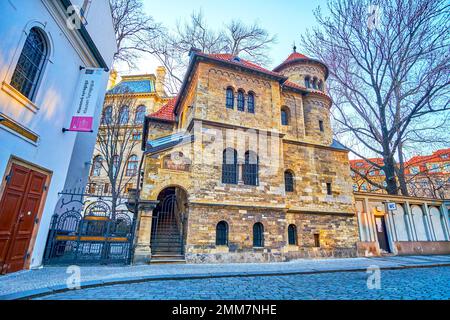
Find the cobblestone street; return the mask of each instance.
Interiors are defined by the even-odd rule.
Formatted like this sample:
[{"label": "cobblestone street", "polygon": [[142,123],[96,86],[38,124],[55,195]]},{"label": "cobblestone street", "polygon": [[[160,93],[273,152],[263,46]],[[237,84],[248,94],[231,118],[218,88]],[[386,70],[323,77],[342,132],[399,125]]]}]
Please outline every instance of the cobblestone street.
[{"label": "cobblestone street", "polygon": [[266,299],[306,300],[315,299],[439,299],[450,300],[450,267],[433,267],[412,269],[390,270],[381,270],[381,289],[368,289],[367,282],[369,274],[362,272],[344,272],[297,275],[219,278],[188,280],[177,280],[155,281],[132,284],[122,284],[71,291],[38,298],[43,299],[95,300],[100,299],[138,299],[165,300],[175,299],[198,300],[234,299],[243,300]]}]

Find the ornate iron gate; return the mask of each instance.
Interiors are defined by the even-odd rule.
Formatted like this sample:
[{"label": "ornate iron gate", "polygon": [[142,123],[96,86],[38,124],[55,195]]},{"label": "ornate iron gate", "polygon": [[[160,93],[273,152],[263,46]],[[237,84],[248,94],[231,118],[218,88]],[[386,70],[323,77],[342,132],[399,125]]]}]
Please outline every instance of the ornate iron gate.
[{"label": "ornate iron gate", "polygon": [[[61,197],[60,201],[61,206],[57,208],[60,213],[56,212],[52,218],[51,226],[44,257],[44,264],[79,264],[88,263],[111,264],[131,264],[135,220],[135,216],[126,209],[116,210],[111,209],[110,197],[77,193],[66,193],[60,193]],[[120,200],[117,208],[125,207],[125,200]]]}]

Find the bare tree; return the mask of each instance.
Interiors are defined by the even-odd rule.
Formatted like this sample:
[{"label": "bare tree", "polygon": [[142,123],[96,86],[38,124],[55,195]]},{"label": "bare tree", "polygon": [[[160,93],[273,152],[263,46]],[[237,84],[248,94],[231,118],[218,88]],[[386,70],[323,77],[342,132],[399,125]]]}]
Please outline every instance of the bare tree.
[{"label": "bare tree", "polygon": [[94,171],[100,164],[106,173],[110,186],[110,191],[112,198],[112,212],[115,213],[118,204],[118,200],[124,196],[128,185],[138,175],[137,166],[129,166],[129,162],[132,155],[136,154],[136,148],[140,143],[142,139],[136,139],[136,135],[140,134],[142,128],[142,124],[135,121],[137,115],[135,106],[136,100],[126,90],[106,95],[102,120],[97,138],[96,150],[95,155],[101,157],[100,163],[94,158],[93,167]]},{"label": "bare tree", "polygon": [[161,28],[160,24],[154,22],[152,18],[144,12],[141,0],[110,0],[114,28],[117,41],[118,51],[115,56],[115,63],[124,62],[131,68],[136,67],[136,60],[144,53],[149,53],[146,42],[156,38]]},{"label": "bare tree", "polygon": [[[434,130],[436,141],[440,139],[448,141],[448,122],[440,119],[448,119],[450,74],[449,55],[449,42],[450,13],[448,1],[442,0],[430,0],[424,1],[406,0],[330,0],[328,3],[329,15],[324,17],[319,8],[314,13],[319,26],[301,38],[307,52],[328,64],[330,68],[329,90],[334,101],[334,118],[337,134],[351,151],[375,167],[385,171],[386,191],[390,194],[397,194],[400,189],[403,194],[408,194],[405,176],[403,154],[405,149],[418,146],[415,140],[422,135],[427,135]],[[371,162],[368,156],[383,158],[382,164]],[[369,183],[376,184],[368,177],[364,177]]]},{"label": "bare tree", "polygon": [[168,91],[176,93],[182,81],[182,76],[189,62],[188,52],[194,47],[206,53],[228,53],[241,56],[263,65],[269,63],[269,59],[267,55],[270,45],[276,41],[276,37],[271,35],[257,24],[247,25],[238,20],[234,20],[227,24],[222,29],[216,30],[212,29],[207,23],[201,11],[192,13],[189,20],[182,23],[178,22],[175,33],[165,29],[161,29],[158,36],[147,41],[149,47],[147,51],[154,56],[166,67],[169,77],[168,86]]}]

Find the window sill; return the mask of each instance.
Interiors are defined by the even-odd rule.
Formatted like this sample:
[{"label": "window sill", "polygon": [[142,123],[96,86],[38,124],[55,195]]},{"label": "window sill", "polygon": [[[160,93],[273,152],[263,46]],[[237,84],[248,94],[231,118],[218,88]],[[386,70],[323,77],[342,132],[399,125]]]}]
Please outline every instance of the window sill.
[{"label": "window sill", "polygon": [[9,84],[4,81],[2,83],[1,89],[25,107],[34,113],[38,113],[37,112],[40,108],[33,103],[33,102],[23,95],[16,89]]}]

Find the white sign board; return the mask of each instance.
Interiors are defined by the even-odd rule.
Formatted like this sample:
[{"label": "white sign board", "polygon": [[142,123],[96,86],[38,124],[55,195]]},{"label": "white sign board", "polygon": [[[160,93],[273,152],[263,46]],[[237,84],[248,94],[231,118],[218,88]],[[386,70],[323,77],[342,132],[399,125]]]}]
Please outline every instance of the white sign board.
[{"label": "white sign board", "polygon": [[393,211],[397,209],[396,203],[391,202],[386,204],[388,205],[387,206],[389,211]]}]

